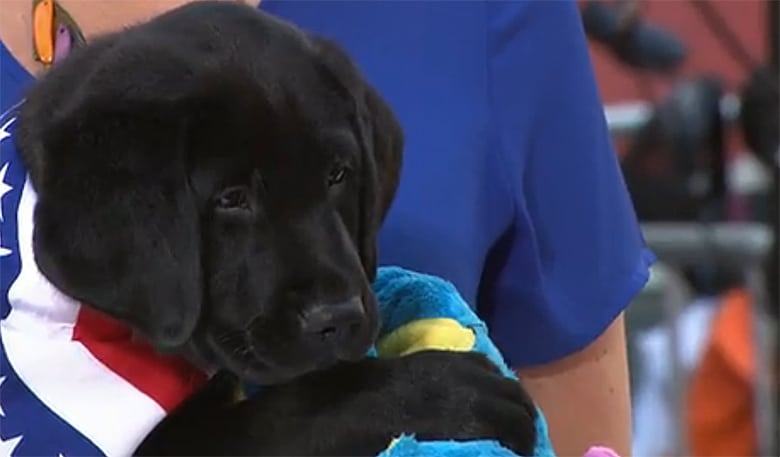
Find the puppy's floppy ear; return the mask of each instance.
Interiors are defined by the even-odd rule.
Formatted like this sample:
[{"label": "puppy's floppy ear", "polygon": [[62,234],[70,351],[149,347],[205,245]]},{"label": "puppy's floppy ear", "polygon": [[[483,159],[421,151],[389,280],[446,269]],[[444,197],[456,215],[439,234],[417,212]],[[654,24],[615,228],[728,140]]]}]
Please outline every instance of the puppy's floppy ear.
[{"label": "puppy's floppy ear", "polygon": [[363,92],[363,101],[366,113],[362,130],[368,143],[364,148],[363,173],[363,187],[361,207],[362,218],[361,243],[361,259],[370,279],[374,279],[377,265],[376,236],[391,206],[399,184],[402,162],[402,154],[404,141],[402,129],[394,113],[372,86],[365,84]]},{"label": "puppy's floppy ear", "polygon": [[364,101],[368,115],[370,138],[371,155],[376,167],[378,195],[378,224],[382,223],[393,202],[399,183],[402,164],[402,155],[404,144],[403,130],[397,118],[389,106],[371,85],[366,84],[364,88]]},{"label": "puppy's floppy ear", "polygon": [[[176,349],[188,340],[195,328],[200,312],[202,298],[198,209],[189,186],[184,141],[184,113],[176,112],[176,103],[153,105],[155,86],[150,83],[111,73],[88,92],[74,82],[66,80],[68,72],[55,69],[30,91],[20,116],[17,143],[39,197],[34,215],[33,249],[38,268],[54,285],[69,296],[133,326],[161,350]],[[137,96],[116,96],[132,86]],[[111,81],[122,81],[122,87],[113,87]],[[72,88],[66,95],[57,89]]]},{"label": "puppy's floppy ear", "polygon": [[362,265],[370,281],[374,280],[377,265],[376,240],[377,233],[392,203],[398,186],[402,163],[402,154],[404,143],[403,132],[399,122],[392,110],[375,89],[364,79],[347,54],[337,45],[331,41],[318,37],[312,37],[315,47],[328,74],[347,97],[351,97],[355,105],[355,120],[362,151],[361,164],[360,216],[361,224],[359,239],[359,247]]}]

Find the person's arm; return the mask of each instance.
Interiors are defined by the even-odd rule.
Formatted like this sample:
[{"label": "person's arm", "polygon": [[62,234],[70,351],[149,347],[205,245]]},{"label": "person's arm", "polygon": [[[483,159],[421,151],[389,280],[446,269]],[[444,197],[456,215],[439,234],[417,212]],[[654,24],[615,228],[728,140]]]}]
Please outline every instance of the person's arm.
[{"label": "person's arm", "polygon": [[550,363],[517,370],[526,387],[543,410],[550,425],[551,438],[557,453],[562,456],[581,456],[592,445],[607,444],[623,457],[629,457],[631,449],[631,411],[625,334],[622,314],[601,336],[581,351]]},{"label": "person's arm", "polygon": [[647,281],[653,256],[645,246],[609,133],[576,3],[572,1],[548,2],[488,2],[488,67],[496,142],[500,147],[503,177],[515,198],[515,219],[501,247],[500,264],[487,264],[488,271],[499,272],[486,278],[481,309],[495,341],[512,366],[516,367],[546,416],[556,451],[561,456],[581,456],[590,446],[607,445],[627,457],[631,450],[631,414],[623,311]]}]

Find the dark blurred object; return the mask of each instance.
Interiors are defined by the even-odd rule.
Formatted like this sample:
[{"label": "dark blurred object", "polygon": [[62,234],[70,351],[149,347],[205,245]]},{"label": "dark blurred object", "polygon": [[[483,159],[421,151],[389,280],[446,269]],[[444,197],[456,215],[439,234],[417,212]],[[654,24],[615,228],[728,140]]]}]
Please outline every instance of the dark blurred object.
[{"label": "dark blurred object", "polygon": [[673,90],[670,96],[656,105],[650,119],[637,133],[623,161],[623,169],[639,218],[644,221],[679,221],[718,220],[723,217],[726,186],[725,175],[724,142],[723,123],[720,112],[720,100],[723,93],[722,85],[717,77],[705,76],[680,82]]},{"label": "dark blurred object", "polygon": [[[773,179],[770,216],[770,224],[775,234],[775,242],[767,263],[767,281],[769,288],[769,312],[776,320],[780,319],[780,156],[780,145],[778,145],[778,111],[778,100],[780,96],[775,90],[774,118],[775,160],[773,164]],[[776,83],[780,77],[780,0],[768,0],[768,18],[769,22],[768,31],[770,55],[768,71]],[[777,341],[776,351],[780,353],[780,345]],[[780,438],[774,443],[780,447]],[[771,164],[771,150],[769,155]],[[777,448],[774,455],[778,455]],[[780,368],[780,360],[777,361]]]},{"label": "dark blurred object", "polygon": [[[780,174],[780,157],[778,157],[774,169],[773,204],[774,212],[770,218],[772,228],[775,235],[774,245],[767,263],[766,273],[768,288],[768,302],[769,314],[774,318],[776,327],[780,322]],[[780,75],[780,0],[768,0],[768,34],[770,55],[769,60],[770,72],[777,76]],[[780,397],[776,392],[774,401],[775,405],[775,413],[774,448],[770,449],[771,455],[780,455],[780,403]],[[774,369],[775,379],[780,379],[780,335],[775,335],[774,347],[770,348],[770,360],[775,360]]]},{"label": "dark blurred object", "polygon": [[626,21],[619,4],[610,4],[596,0],[585,2],[581,10],[581,16],[587,36],[607,47],[624,64],[634,69],[664,73],[670,73],[677,69],[686,56],[686,49],[682,42],[670,31],[645,23],[637,16]]},{"label": "dark blurred object", "polygon": [[740,96],[741,102],[739,121],[746,144],[762,163],[771,167],[776,166],[778,148],[780,144],[780,95],[777,81],[779,76],[769,65],[754,70],[741,90]]},{"label": "dark blurred object", "polygon": [[[639,219],[644,222],[692,222],[707,223],[725,220],[726,194],[724,128],[720,107],[720,101],[724,92],[720,80],[712,75],[683,81],[674,88],[670,96],[656,105],[649,121],[637,133],[622,163],[624,175]],[[684,275],[698,295],[715,295],[742,283],[743,275],[738,268],[719,265],[702,257],[701,263],[685,270]]]},{"label": "dark blurred object", "polygon": [[713,3],[705,0],[693,0],[689,3],[696,9],[702,19],[732,58],[739,62],[749,75],[741,91],[740,123],[747,145],[765,165],[774,166],[776,153],[778,148],[778,127],[780,123],[778,116],[778,105],[780,94],[778,87],[778,79],[780,72],[778,67],[780,39],[778,28],[778,16],[780,12],[778,0],[766,1],[768,43],[769,55],[767,59],[759,61],[748,50]]},{"label": "dark blurred object", "polygon": [[[765,266],[765,275],[767,287],[767,298],[766,309],[769,316],[774,320],[775,328],[780,324],[780,166],[776,165],[773,170],[773,185],[771,198],[770,225],[773,229],[775,239]],[[774,366],[770,368],[775,380],[780,379],[780,336],[776,333],[773,341],[769,345],[769,360],[774,360]],[[773,447],[770,455],[780,455],[780,421],[776,418],[780,417],[780,398],[777,394],[779,390],[777,385],[774,398],[775,409],[774,417],[775,421]]]},{"label": "dark blurred object", "polygon": [[765,276],[768,289],[767,300],[767,311],[776,321],[780,316],[780,93],[779,83],[780,77],[780,1],[771,0],[767,2],[767,43],[769,52],[766,65],[753,69],[741,90],[740,125],[746,144],[750,150],[771,172],[772,178],[768,193],[765,197],[766,203],[766,220],[775,235],[775,240],[765,264]]}]

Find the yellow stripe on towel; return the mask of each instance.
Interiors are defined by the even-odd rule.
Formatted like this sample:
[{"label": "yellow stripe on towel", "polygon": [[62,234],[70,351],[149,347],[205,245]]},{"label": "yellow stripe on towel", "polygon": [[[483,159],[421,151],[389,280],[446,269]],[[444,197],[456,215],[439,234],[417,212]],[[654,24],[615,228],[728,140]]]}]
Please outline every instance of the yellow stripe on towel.
[{"label": "yellow stripe on towel", "polygon": [[448,318],[430,318],[413,321],[398,328],[381,339],[376,345],[378,356],[383,357],[403,356],[422,350],[470,351],[474,348],[476,337],[473,331],[461,325],[458,321]]}]

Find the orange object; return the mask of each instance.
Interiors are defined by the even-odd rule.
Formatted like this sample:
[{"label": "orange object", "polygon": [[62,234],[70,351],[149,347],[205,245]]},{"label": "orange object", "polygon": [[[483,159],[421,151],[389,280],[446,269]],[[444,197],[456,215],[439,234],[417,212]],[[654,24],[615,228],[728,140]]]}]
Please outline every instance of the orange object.
[{"label": "orange object", "polygon": [[690,455],[697,457],[712,456],[737,457],[758,455],[757,428],[755,419],[754,388],[756,372],[752,317],[752,303],[746,291],[737,290],[726,294],[712,325],[711,334],[699,365],[692,375],[688,386],[686,422]]},{"label": "orange object", "polygon": [[40,0],[34,4],[33,11],[33,41],[36,58],[45,65],[51,65],[54,59],[55,39],[55,15],[54,0]]}]

